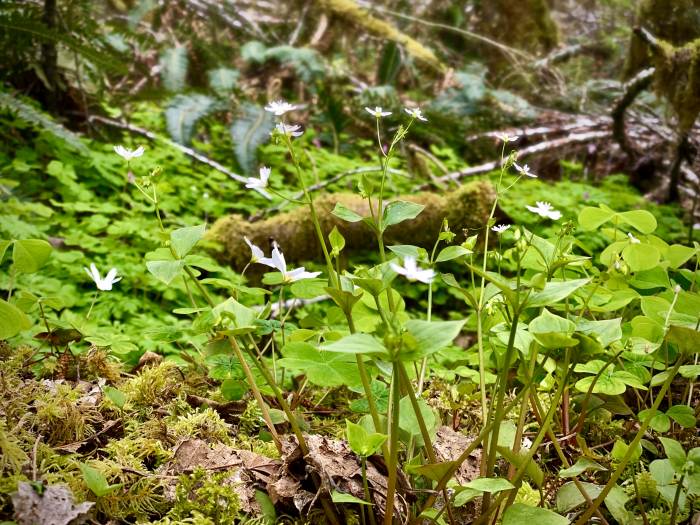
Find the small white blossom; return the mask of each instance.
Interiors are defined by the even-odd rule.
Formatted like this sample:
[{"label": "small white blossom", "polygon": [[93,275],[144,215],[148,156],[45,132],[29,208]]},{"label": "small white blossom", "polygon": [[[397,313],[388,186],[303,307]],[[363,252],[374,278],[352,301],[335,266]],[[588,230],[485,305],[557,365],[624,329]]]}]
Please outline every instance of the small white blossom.
[{"label": "small white blossom", "polygon": [[281,134],[291,137],[298,137],[302,135],[304,131],[300,131],[300,125],[290,125],[283,123],[278,123],[276,126],[276,130]]},{"label": "small white blossom", "polygon": [[301,267],[294,269],[288,271],[285,259],[283,254],[280,250],[278,245],[275,242],[270,259],[265,258],[258,261],[276,269],[283,275],[283,279],[285,283],[289,283],[304,279],[313,278],[321,274],[321,272],[307,272],[304,267]]},{"label": "small white blossom", "polygon": [[529,166],[526,164],[522,166],[516,163],[513,164],[516,170],[522,175],[524,175],[531,178],[538,178],[536,177],[538,176],[531,172]]},{"label": "small white blossom", "polygon": [[516,136],[509,136],[508,134],[504,133],[497,133],[496,136],[498,139],[505,143],[514,142],[516,141],[518,137]]},{"label": "small white blossom", "polygon": [[632,244],[637,244],[641,242],[638,238],[636,238],[631,232],[627,234],[629,239]]},{"label": "small white blossom", "polygon": [[114,151],[123,158],[127,161],[129,161],[135,158],[142,156],[145,150],[143,146],[139,146],[134,151],[121,145],[114,146]]},{"label": "small white blossom", "polygon": [[405,112],[412,118],[417,119],[423,121],[427,121],[427,118],[424,117],[420,108],[404,108]]},{"label": "small white blossom", "polygon": [[501,234],[506,231],[512,226],[510,225],[503,224],[499,225],[495,225],[490,229],[498,234]]},{"label": "small white blossom", "polygon": [[264,107],[265,111],[271,112],[277,116],[280,116],[288,112],[293,111],[298,107],[283,100],[278,100],[269,103]]},{"label": "small white blossom", "polygon": [[121,280],[123,277],[117,277],[117,271],[115,268],[111,268],[103,280],[95,264],[91,262],[90,269],[83,267],[86,272],[92,279],[95,283],[98,289],[102,291],[111,291],[113,284]]},{"label": "small white blossom", "polygon": [[252,177],[248,177],[245,186],[248,188],[257,190],[259,192],[267,198],[271,200],[271,196],[263,189],[268,186],[268,181],[271,171],[270,167],[261,167],[259,170],[259,178]]},{"label": "small white blossom", "polygon": [[[256,245],[251,242],[248,238],[244,236],[244,240],[249,247],[251,251],[251,263],[258,263],[264,261],[269,261],[269,259],[265,257],[263,250]],[[262,262],[266,265],[267,263]]]},{"label": "small white blossom", "polygon": [[549,218],[553,220],[557,220],[562,217],[561,212],[554,209],[551,204],[547,202],[537,201],[537,206],[526,206],[528,210],[541,216],[542,217]]},{"label": "small white blossom", "polygon": [[377,106],[373,108],[369,107],[365,107],[365,110],[377,119],[386,116],[391,115],[392,113],[388,111],[383,111],[383,108]]},{"label": "small white blossom", "polygon": [[411,281],[419,281],[427,284],[431,282],[435,275],[435,272],[431,269],[423,269],[417,266],[415,257],[405,256],[402,267],[392,262],[390,265],[391,269],[397,273],[403,275]]}]

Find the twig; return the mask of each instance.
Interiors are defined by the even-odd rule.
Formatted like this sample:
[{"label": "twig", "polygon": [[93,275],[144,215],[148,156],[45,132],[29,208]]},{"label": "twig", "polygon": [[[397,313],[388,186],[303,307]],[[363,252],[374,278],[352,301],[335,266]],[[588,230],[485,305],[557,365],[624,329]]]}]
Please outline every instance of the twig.
[{"label": "twig", "polygon": [[[239,182],[243,183],[247,183],[247,178],[237,174],[222,165],[191,148],[177,143],[147,130],[125,122],[111,119],[96,115],[92,115],[89,120],[101,122],[107,125],[121,129],[144,136],[153,141],[158,141],[166,144],[169,146],[177,149],[186,155],[222,173]],[[258,192],[270,201],[272,198],[260,192]]]},{"label": "twig", "polygon": [[[562,148],[573,144],[589,142],[590,141],[609,137],[612,132],[605,130],[603,131],[592,131],[570,135],[560,138],[535,144],[519,151],[519,157],[524,157]],[[499,168],[504,161],[498,160],[462,169],[438,178],[439,182],[456,181],[468,176],[472,176],[489,172]],[[424,190],[430,187],[430,184],[424,184],[413,189],[416,190]]]}]

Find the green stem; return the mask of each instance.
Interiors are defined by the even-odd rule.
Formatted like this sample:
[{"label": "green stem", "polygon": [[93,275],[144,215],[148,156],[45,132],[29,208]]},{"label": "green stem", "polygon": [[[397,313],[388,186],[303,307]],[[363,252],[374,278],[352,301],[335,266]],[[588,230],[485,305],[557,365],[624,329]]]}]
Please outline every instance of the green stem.
[{"label": "green stem", "polygon": [[391,400],[391,416],[389,428],[390,443],[389,446],[389,461],[387,465],[388,473],[386,501],[386,505],[384,519],[384,525],[392,525],[393,521],[394,502],[396,489],[398,462],[399,434],[399,419],[400,381],[400,373],[398,364],[396,361],[393,365]]},{"label": "green stem", "polygon": [[686,477],[684,473],[680,478],[678,484],[674,497],[673,505],[670,520],[670,525],[676,525],[676,517],[678,512],[679,504],[678,506],[680,495],[682,490],[684,478]]}]

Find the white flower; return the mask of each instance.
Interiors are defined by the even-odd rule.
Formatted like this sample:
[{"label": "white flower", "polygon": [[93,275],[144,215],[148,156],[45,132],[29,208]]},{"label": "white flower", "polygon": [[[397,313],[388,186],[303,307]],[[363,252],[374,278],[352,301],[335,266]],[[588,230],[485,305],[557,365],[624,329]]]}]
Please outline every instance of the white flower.
[{"label": "white flower", "polygon": [[380,118],[386,116],[391,115],[391,112],[387,111],[383,111],[382,107],[377,106],[373,108],[368,107],[364,107],[366,111],[376,118]]},{"label": "white flower", "polygon": [[627,234],[629,239],[632,244],[637,244],[641,242],[638,238],[636,238],[631,232]]},{"label": "white flower", "polygon": [[94,263],[90,263],[90,269],[84,267],[84,269],[93,280],[99,290],[106,291],[112,290],[113,284],[121,280],[123,277],[117,277],[117,271],[115,268],[111,268],[103,280]]},{"label": "white flower", "polygon": [[553,220],[557,220],[561,218],[561,213],[553,208],[551,204],[547,202],[537,201],[537,206],[526,206],[528,210],[541,216],[542,217],[549,218]]},{"label": "white flower", "polygon": [[288,112],[293,111],[298,107],[283,100],[278,100],[269,103],[264,107],[265,111],[271,112],[277,116],[280,116]]},{"label": "white flower", "polygon": [[276,269],[283,275],[283,279],[285,283],[289,283],[304,279],[313,278],[321,274],[321,272],[307,272],[304,267],[301,267],[294,269],[288,271],[285,259],[283,254],[279,249],[279,247],[275,242],[270,259],[261,259],[260,262]]},{"label": "white flower", "polygon": [[524,175],[531,178],[538,178],[536,177],[538,176],[531,172],[529,166],[526,164],[522,166],[516,163],[513,164],[516,170],[522,175]]},{"label": "white flower", "polygon": [[271,200],[271,196],[263,189],[268,186],[268,181],[271,171],[270,167],[261,167],[259,170],[259,178],[252,177],[248,177],[245,186],[248,188],[257,190],[259,192],[267,198]]},{"label": "white flower", "polygon": [[427,121],[427,118],[424,117],[420,108],[404,108],[405,112],[412,118],[417,119],[423,121]]},{"label": "white flower", "polygon": [[511,226],[511,225],[502,224],[500,225],[494,226],[490,229],[498,234],[500,234],[508,230]]},{"label": "white flower", "polygon": [[517,140],[518,136],[509,136],[508,134],[504,133],[497,133],[496,136],[498,139],[505,143],[513,142]]},{"label": "white flower", "polygon": [[412,281],[419,281],[427,284],[431,282],[435,275],[435,272],[431,269],[422,269],[417,266],[415,257],[405,256],[402,267],[392,262],[390,265],[391,269],[397,273],[403,275],[408,279]]},{"label": "white flower", "polygon": [[[244,236],[244,240],[249,247],[251,251],[251,262],[254,263],[262,262],[264,260],[270,260],[265,257],[264,253],[261,248],[251,242],[248,238]],[[267,264],[266,262],[262,264]]]},{"label": "white flower", "polygon": [[299,125],[290,125],[283,123],[278,123],[276,126],[276,130],[281,134],[291,137],[298,137],[302,135],[304,131],[299,131],[300,127]]},{"label": "white flower", "polygon": [[114,151],[123,158],[127,161],[129,161],[135,158],[142,156],[145,150],[143,146],[139,146],[135,151],[120,145],[114,146]]}]

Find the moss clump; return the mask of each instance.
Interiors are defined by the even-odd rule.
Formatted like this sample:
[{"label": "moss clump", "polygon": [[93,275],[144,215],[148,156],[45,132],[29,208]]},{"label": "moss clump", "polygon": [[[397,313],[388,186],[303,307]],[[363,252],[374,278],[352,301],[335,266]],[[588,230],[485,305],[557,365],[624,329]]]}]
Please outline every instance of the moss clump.
[{"label": "moss clump", "polygon": [[136,408],[161,407],[177,396],[182,389],[184,378],[182,373],[174,363],[165,361],[151,367],[145,367],[140,374],[121,385],[120,390],[126,394],[128,399]]},{"label": "moss clump", "polygon": [[222,419],[217,412],[210,408],[206,408],[197,412],[193,412],[188,414],[169,418],[168,425],[170,431],[176,439],[180,438],[198,438],[206,441],[210,443],[217,442],[227,444],[231,444],[231,426]]},{"label": "moss clump", "polygon": [[178,523],[188,523],[205,525],[227,525],[233,523],[239,517],[240,509],[239,499],[231,484],[229,473],[210,474],[202,469],[197,469],[192,474],[180,476],[176,490],[175,501],[174,505],[164,520],[157,522],[158,525],[162,525]]},{"label": "moss clump", "polygon": [[[245,235],[254,243],[262,247],[268,246],[272,238],[281,245],[288,263],[314,259],[320,259],[322,255],[312,222],[305,207],[301,207],[262,221],[251,223],[239,215],[234,215],[218,220],[209,232],[209,238],[218,241],[223,247],[221,259],[241,271],[250,260],[250,251],[243,239]],[[399,196],[396,200],[405,200],[425,205],[424,211],[414,219],[389,228],[385,234],[386,244],[412,244],[428,248],[434,243],[444,218],[448,218],[452,231],[475,230],[483,227],[495,197],[494,189],[487,181],[474,181],[445,196],[428,192]],[[354,194],[337,193],[320,197],[314,200],[322,230],[326,237],[335,226],[346,239],[346,250],[352,251],[372,249],[376,244],[376,239],[366,225],[360,222],[349,223],[338,218],[331,213],[336,204],[341,204],[363,216],[370,216],[367,201]]]}]

